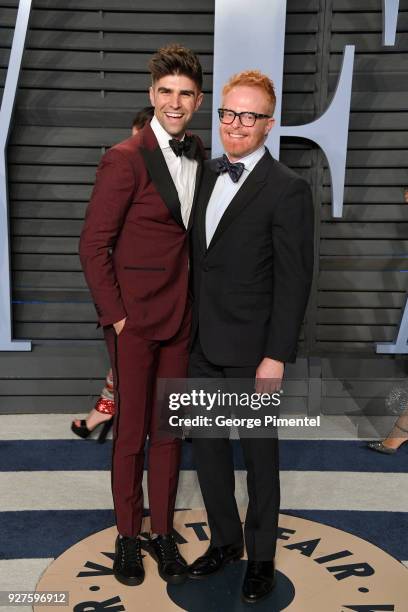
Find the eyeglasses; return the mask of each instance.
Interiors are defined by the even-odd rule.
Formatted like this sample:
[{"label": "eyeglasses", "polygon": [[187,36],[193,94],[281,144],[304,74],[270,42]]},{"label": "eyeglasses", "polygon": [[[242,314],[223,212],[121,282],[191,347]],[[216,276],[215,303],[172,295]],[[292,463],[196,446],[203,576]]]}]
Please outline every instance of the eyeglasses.
[{"label": "eyeglasses", "polygon": [[258,119],[269,118],[273,117],[270,115],[263,114],[252,112],[243,111],[238,113],[234,111],[229,109],[219,108],[218,113],[220,121],[225,124],[232,124],[237,116],[238,117],[242,126],[247,127],[253,127]]}]

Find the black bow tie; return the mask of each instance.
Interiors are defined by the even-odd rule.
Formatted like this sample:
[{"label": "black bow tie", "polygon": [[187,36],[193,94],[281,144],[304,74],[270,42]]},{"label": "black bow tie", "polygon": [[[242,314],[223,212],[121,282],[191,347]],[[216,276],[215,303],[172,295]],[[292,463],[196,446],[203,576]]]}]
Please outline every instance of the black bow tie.
[{"label": "black bow tie", "polygon": [[183,140],[178,140],[174,138],[168,141],[171,148],[177,157],[184,155],[189,159],[194,159],[196,155],[196,151],[197,145],[196,140],[191,136],[186,135]]},{"label": "black bow tie", "polygon": [[222,159],[217,160],[217,170],[219,174],[227,172],[234,183],[238,182],[246,166],[241,162],[231,163],[228,158],[224,153]]}]

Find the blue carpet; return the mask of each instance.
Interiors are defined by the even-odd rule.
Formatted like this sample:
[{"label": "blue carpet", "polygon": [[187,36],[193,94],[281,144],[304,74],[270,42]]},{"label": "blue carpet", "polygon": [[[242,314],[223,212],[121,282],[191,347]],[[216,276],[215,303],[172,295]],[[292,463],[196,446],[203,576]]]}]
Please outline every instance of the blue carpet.
[{"label": "blue carpet", "polygon": [[[406,473],[408,465],[408,448],[406,444],[399,452],[392,456],[380,454],[367,449],[366,443],[361,441],[325,441],[284,440],[280,442],[280,469],[285,470],[310,471],[354,471]],[[112,443],[109,441],[102,445],[90,440],[17,440],[17,441],[0,441],[0,471],[17,471],[110,470]],[[188,470],[194,469],[191,444],[184,442],[181,469]],[[234,452],[234,461],[236,469],[244,469],[244,464],[239,442],[235,440],[233,444]]]},{"label": "blue carpet", "polygon": [[58,556],[75,543],[94,533],[109,527],[115,524],[114,514],[113,510],[70,510],[66,511],[56,510],[49,511],[34,511],[0,512],[0,559],[23,558],[49,558]]},{"label": "blue carpet", "polygon": [[[30,511],[0,512],[0,559],[23,558],[47,558],[56,557],[68,548],[89,535],[114,525],[114,514],[112,510],[54,510],[50,511]],[[370,512],[362,511],[282,510],[283,513],[320,522],[348,532],[365,539],[378,546],[398,559],[408,560],[408,539],[400,536],[408,532],[408,513]],[[17,537],[16,534],[24,534],[24,537]]]}]

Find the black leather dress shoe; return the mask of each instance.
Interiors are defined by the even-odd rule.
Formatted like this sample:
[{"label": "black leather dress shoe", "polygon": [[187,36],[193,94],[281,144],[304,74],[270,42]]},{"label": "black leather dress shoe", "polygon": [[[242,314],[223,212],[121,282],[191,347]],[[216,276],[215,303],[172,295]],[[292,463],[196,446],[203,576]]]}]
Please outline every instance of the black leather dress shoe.
[{"label": "black leather dress shoe", "polygon": [[139,538],[135,537],[122,537],[118,536],[116,540],[115,549],[115,554],[113,566],[113,572],[115,577],[119,582],[128,586],[135,586],[139,585],[143,582],[145,575],[142,558],[141,549],[141,542]]},{"label": "black leather dress shoe", "polygon": [[219,547],[210,546],[204,555],[198,558],[190,565],[188,574],[190,578],[198,579],[207,577],[219,571],[228,563],[238,561],[243,555],[244,550],[242,544],[230,545]]},{"label": "black leather dress shoe", "polygon": [[146,545],[146,549],[156,561],[158,564],[158,572],[162,579],[171,584],[182,584],[187,578],[188,565],[186,561],[179,552],[177,545],[172,534],[160,535],[150,539]]},{"label": "black leather dress shoe", "polygon": [[242,598],[245,603],[255,603],[267,597],[272,591],[275,585],[275,566],[274,561],[263,561],[265,562],[248,561],[248,565],[243,584],[242,591]]}]

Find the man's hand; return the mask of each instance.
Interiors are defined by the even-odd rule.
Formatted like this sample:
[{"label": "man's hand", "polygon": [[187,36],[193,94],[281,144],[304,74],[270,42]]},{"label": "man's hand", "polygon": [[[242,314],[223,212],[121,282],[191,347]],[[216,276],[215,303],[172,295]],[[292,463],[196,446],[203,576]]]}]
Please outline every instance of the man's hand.
[{"label": "man's hand", "polygon": [[127,317],[126,317],[121,320],[113,324],[115,330],[117,335],[119,336],[125,325],[125,324]]},{"label": "man's hand", "polygon": [[259,365],[256,371],[256,377],[255,386],[256,392],[270,394],[280,390],[284,371],[284,362],[279,361],[266,357],[265,357]]}]

